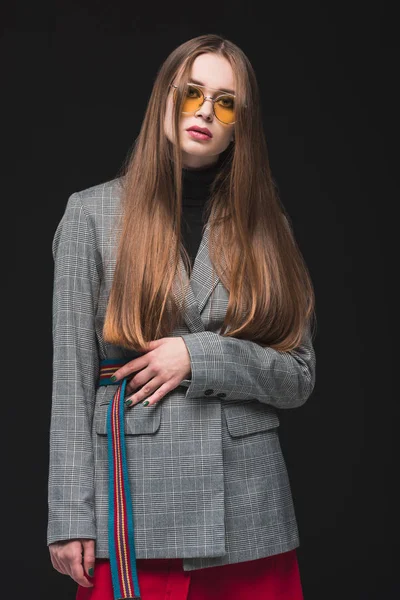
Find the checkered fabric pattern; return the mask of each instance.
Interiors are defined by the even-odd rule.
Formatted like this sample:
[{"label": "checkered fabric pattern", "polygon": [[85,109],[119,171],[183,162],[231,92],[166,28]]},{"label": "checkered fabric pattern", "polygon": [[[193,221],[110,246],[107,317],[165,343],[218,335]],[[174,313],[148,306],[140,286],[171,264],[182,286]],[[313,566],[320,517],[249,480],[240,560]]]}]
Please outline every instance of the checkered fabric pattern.
[{"label": "checkered fabric pattern", "polygon": [[[140,403],[126,412],[125,425],[127,459],[135,527],[136,558],[182,558],[184,569],[189,570],[255,559],[291,550],[299,545],[299,535],[288,475],[279,440],[279,409],[299,407],[311,396],[315,382],[315,357],[310,330],[306,331],[300,346],[291,352],[281,352],[251,341],[223,337],[219,334],[228,303],[228,293],[212,269],[208,251],[208,231],[206,227],[193,267],[184,315],[184,325],[171,332],[171,336],[182,336],[191,358],[191,379],[184,380],[155,406],[143,407]],[[108,488],[106,418],[108,405],[116,390],[116,385],[98,386],[100,360],[134,358],[139,355],[105,342],[102,336],[103,322],[114,271],[122,179],[118,178],[72,194],[69,198],[53,239],[54,275],[53,308],[53,375],[50,438],[48,543],[75,538],[96,539],[96,557],[108,558],[107,518]],[[182,260],[182,275],[187,277]]]}]

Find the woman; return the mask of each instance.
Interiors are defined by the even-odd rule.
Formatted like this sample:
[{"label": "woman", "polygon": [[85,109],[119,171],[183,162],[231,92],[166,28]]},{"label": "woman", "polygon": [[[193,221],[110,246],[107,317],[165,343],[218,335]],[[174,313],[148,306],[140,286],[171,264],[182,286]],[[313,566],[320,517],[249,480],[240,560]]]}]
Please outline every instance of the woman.
[{"label": "woman", "polygon": [[278,437],[279,409],[299,407],[309,398],[315,384],[315,355],[311,339],[315,305],[312,283],[270,173],[256,77],[247,57],[235,44],[217,35],[203,35],[183,43],[168,56],[158,74],[131,158],[122,176],[71,195],[52,242],[55,263],[53,309],[53,392],[50,444],[48,543],[53,567],[78,582],[77,600],[223,598],[303,598],[296,555],[299,538],[288,477]]}]

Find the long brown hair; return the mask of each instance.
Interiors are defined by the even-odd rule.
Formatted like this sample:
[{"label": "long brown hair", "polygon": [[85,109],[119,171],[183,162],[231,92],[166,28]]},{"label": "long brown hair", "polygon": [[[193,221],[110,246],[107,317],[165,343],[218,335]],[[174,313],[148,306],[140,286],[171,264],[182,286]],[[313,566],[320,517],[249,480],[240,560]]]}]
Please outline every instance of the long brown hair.
[{"label": "long brown hair", "polygon": [[[312,282],[307,267],[294,237],[289,217],[280,200],[271,175],[261,115],[261,105],[255,73],[246,55],[232,42],[218,35],[210,34],[197,37],[182,44],[171,53],[162,65],[155,80],[140,132],[121,174],[122,220],[114,276],[106,313],[103,333],[105,341],[141,352],[146,351],[147,342],[171,335],[172,330],[181,322],[181,308],[173,291],[177,276],[180,281],[183,299],[189,280],[183,281],[179,262],[181,256],[187,271],[191,262],[181,240],[182,161],[180,147],[179,122],[186,84],[189,80],[191,67],[196,57],[203,53],[215,53],[226,58],[232,66],[236,85],[234,140],[220,156],[223,160],[212,187],[206,210],[209,226],[209,252],[212,265],[229,294],[229,302],[220,334],[254,341],[281,351],[290,351],[300,344],[305,329],[315,315],[315,300]],[[163,131],[167,92],[178,71],[181,73],[173,116],[176,144],[172,144]]]}]

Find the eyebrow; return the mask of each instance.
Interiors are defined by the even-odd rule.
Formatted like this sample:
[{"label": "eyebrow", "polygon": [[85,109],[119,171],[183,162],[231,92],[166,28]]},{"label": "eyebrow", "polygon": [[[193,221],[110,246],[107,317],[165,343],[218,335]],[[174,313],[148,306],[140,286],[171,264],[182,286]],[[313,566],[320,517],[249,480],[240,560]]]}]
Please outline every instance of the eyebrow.
[{"label": "eyebrow", "polygon": [[[215,91],[219,91],[235,95],[235,93],[233,90],[227,89],[222,89],[208,88],[210,89],[214,89]],[[191,78],[191,82],[195,84],[200,85],[204,87],[208,87],[205,84],[195,79]]]}]

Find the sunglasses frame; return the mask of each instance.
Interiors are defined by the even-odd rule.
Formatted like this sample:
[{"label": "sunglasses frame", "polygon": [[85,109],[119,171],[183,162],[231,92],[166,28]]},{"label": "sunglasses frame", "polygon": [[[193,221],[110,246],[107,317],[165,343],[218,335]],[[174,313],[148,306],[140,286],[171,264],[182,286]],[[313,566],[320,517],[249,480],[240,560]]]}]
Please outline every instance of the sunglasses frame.
[{"label": "sunglasses frame", "polygon": [[[186,85],[196,88],[200,88],[200,90],[203,96],[203,100],[198,108],[194,111],[186,112],[187,111],[182,111],[183,114],[193,114],[199,110],[206,100],[210,100],[212,103],[213,114],[218,121],[225,125],[232,125],[236,123],[236,121],[229,123],[227,123],[218,118],[216,114],[214,105],[217,100],[222,96],[229,96],[233,98],[237,97],[233,94],[216,89],[215,91],[219,91],[222,93],[215,98],[213,98],[210,96],[206,96],[202,89],[206,89],[206,86],[201,85],[188,82]],[[176,89],[179,87],[171,82],[170,86]],[[208,89],[214,89],[213,87]]]}]

